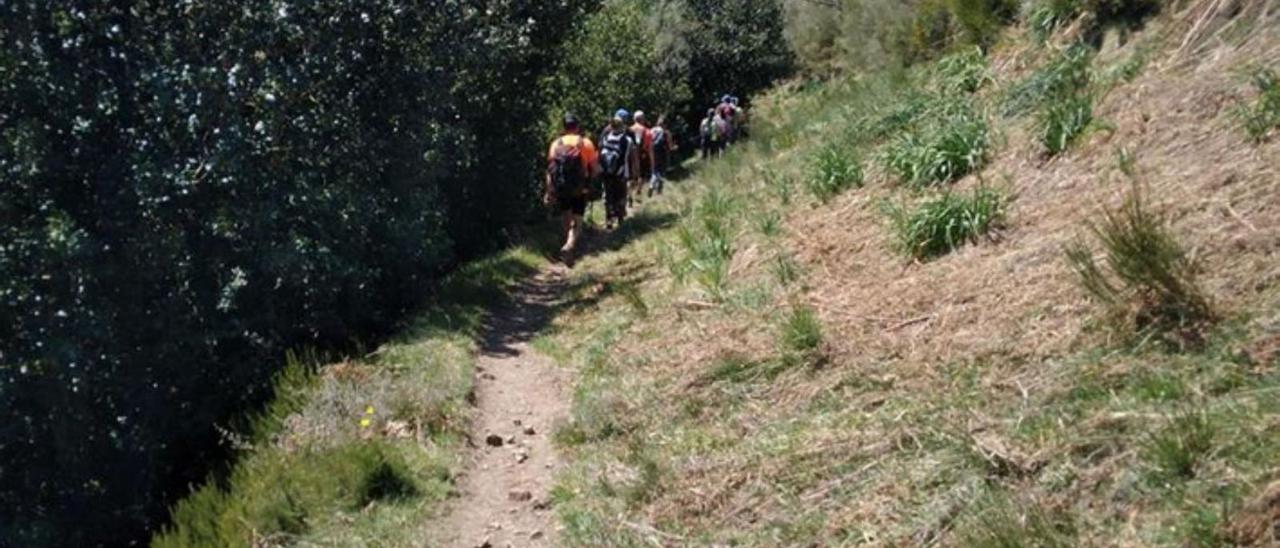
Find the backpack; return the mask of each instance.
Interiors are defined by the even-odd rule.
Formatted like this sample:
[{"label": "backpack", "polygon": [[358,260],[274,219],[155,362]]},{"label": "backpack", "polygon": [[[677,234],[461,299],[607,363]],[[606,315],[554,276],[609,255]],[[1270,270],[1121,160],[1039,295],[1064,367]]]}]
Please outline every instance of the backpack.
[{"label": "backpack", "polygon": [[650,130],[642,127],[638,129],[633,129],[638,126],[633,126],[632,135],[634,144],[637,145],[636,149],[638,158],[640,159],[641,165],[647,165],[648,159],[648,152],[644,146],[644,133]]},{"label": "backpack", "polygon": [[667,145],[667,133],[663,127],[656,127],[651,130],[652,136],[652,143],[655,154],[659,154],[660,152],[665,152]]},{"label": "backpack", "polygon": [[602,171],[606,176],[621,177],[625,175],[629,136],[627,131],[619,132],[606,131],[601,138],[600,155],[600,163]]},{"label": "backpack", "polygon": [[705,118],[702,123],[700,130],[703,138],[712,141],[718,140],[718,131],[716,131],[715,123],[712,118]]},{"label": "backpack", "polygon": [[587,181],[587,169],[582,157],[582,140],[580,139],[573,145],[567,144],[562,137],[557,143],[549,168],[555,191],[559,196],[569,196],[582,191]]}]

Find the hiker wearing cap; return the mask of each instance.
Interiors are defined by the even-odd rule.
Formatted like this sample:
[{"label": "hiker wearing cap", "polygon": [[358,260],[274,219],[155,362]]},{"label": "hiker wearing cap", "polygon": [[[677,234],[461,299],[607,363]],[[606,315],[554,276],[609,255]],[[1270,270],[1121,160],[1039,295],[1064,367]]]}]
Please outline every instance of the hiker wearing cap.
[{"label": "hiker wearing cap", "polygon": [[555,208],[561,213],[565,242],[560,251],[565,265],[572,266],[575,260],[576,247],[587,203],[590,198],[592,180],[600,174],[598,153],[592,141],[581,134],[578,120],[571,114],[566,114],[563,124],[563,134],[552,142],[548,154],[548,164],[544,196],[544,203]]},{"label": "hiker wearing cap", "polygon": [[628,190],[628,182],[635,171],[636,147],[632,141],[632,134],[627,128],[625,120],[628,114],[624,109],[619,109],[599,138],[600,145],[599,160],[603,182],[606,213],[605,229],[612,229],[623,221],[626,216]]},{"label": "hiker wearing cap", "polygon": [[642,111],[636,111],[634,115],[634,124],[629,128],[633,135],[633,143],[638,144],[637,153],[638,168],[631,181],[631,194],[638,200],[645,182],[650,180],[654,172],[654,161],[653,138],[652,133],[647,124],[646,114]]},{"label": "hiker wearing cap", "polygon": [[659,115],[655,125],[650,131],[652,138],[652,149],[653,167],[650,181],[649,196],[662,193],[665,182],[664,178],[665,172],[669,164],[671,155],[676,148],[673,136],[668,129],[665,115]]}]

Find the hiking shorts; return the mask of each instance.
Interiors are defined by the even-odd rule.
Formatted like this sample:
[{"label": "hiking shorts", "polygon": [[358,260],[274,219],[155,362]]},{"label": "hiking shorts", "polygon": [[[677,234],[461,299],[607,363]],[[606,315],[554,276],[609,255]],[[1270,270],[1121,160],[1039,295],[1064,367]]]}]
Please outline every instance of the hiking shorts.
[{"label": "hiking shorts", "polygon": [[579,193],[572,196],[563,196],[557,197],[557,210],[562,213],[567,212],[577,216],[582,216],[585,214],[587,201],[585,196]]}]

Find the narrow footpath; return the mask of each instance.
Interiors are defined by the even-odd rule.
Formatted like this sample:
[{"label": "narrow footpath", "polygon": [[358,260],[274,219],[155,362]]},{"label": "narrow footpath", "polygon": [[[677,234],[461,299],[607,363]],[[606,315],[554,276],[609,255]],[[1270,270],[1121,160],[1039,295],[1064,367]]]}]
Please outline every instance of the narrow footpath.
[{"label": "narrow footpath", "polygon": [[550,503],[550,491],[560,462],[550,441],[555,423],[568,415],[570,381],[567,372],[532,349],[529,343],[551,319],[553,310],[564,292],[566,282],[562,267],[554,266],[544,270],[513,289],[512,304],[493,312],[476,367],[475,406],[467,470],[459,482],[460,498],[451,506],[449,518],[444,522],[443,546],[466,548],[559,546],[555,515]]}]

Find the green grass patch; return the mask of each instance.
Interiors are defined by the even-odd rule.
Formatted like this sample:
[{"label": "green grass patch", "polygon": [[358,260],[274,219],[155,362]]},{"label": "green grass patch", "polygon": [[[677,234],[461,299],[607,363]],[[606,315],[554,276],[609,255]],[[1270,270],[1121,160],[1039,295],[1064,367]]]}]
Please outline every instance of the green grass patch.
[{"label": "green grass patch", "polygon": [[989,232],[1003,218],[1006,198],[1002,192],[983,186],[967,193],[957,192],[945,192],[912,208],[887,202],[883,208],[889,218],[898,250],[916,259],[926,259],[947,253]]},{"label": "green grass patch", "polygon": [[1195,477],[1198,466],[1214,448],[1215,428],[1203,410],[1185,410],[1174,415],[1166,426],[1149,435],[1144,447],[1144,456],[1154,469],[1154,479],[1164,482],[1189,479]]},{"label": "green grass patch", "polygon": [[726,297],[730,262],[734,254],[733,201],[728,193],[713,186],[703,193],[697,203],[677,229],[678,240],[685,256],[672,265],[673,273],[678,281],[692,280],[712,299],[720,301]]},{"label": "green grass patch", "polygon": [[1267,68],[1254,70],[1250,80],[1258,95],[1251,104],[1244,104],[1238,107],[1236,112],[1242,123],[1244,129],[1249,138],[1255,142],[1261,142],[1267,139],[1273,130],[1280,128],[1280,77],[1275,70]]},{"label": "green grass patch", "polygon": [[1045,65],[1005,90],[1000,107],[1000,115],[1007,117],[1024,115],[1060,98],[1073,95],[1085,89],[1091,81],[1090,68],[1094,52],[1089,47],[1082,44],[1075,44],[1061,51]]},{"label": "green grass patch", "polygon": [[303,449],[291,452],[273,448],[256,454],[255,458],[234,470],[225,489],[215,484],[207,484],[179,503],[174,510],[173,523],[153,539],[153,547],[255,546],[272,539],[297,538],[348,515],[354,516],[366,511],[373,505],[396,505],[419,499],[429,491],[433,499],[442,499],[448,490],[448,469],[440,466],[415,467],[406,460],[402,451],[385,442],[371,441],[324,449]]},{"label": "green grass patch", "polygon": [[935,68],[940,89],[946,93],[974,93],[993,80],[989,70],[987,60],[981,49],[977,47],[972,47],[944,57],[937,62]]},{"label": "green grass patch", "polygon": [[864,179],[864,173],[854,154],[835,144],[829,144],[819,149],[811,164],[809,176],[806,180],[806,188],[812,196],[822,203],[826,203],[849,188],[862,186]]},{"label": "green grass patch", "polygon": [[817,351],[823,342],[823,331],[821,322],[813,308],[806,306],[794,305],[786,315],[780,327],[779,342],[783,349],[788,352],[806,354]]},{"label": "green grass patch", "polygon": [[986,162],[991,151],[990,129],[987,120],[969,101],[943,98],[936,98],[924,118],[926,120],[912,131],[902,134],[891,142],[884,153],[883,160],[887,170],[905,183],[919,187],[947,183],[980,169]]},{"label": "green grass patch", "polygon": [[1054,100],[1041,111],[1038,121],[1039,139],[1048,156],[1055,156],[1067,150],[1077,139],[1083,135],[1093,122],[1093,97],[1087,93],[1077,93]]},{"label": "green grass patch", "polygon": [[1070,548],[1078,545],[1076,525],[1067,515],[1049,511],[1034,501],[1017,500],[1013,495],[999,491],[991,491],[977,500],[957,526],[954,535],[958,545],[991,548]]}]

